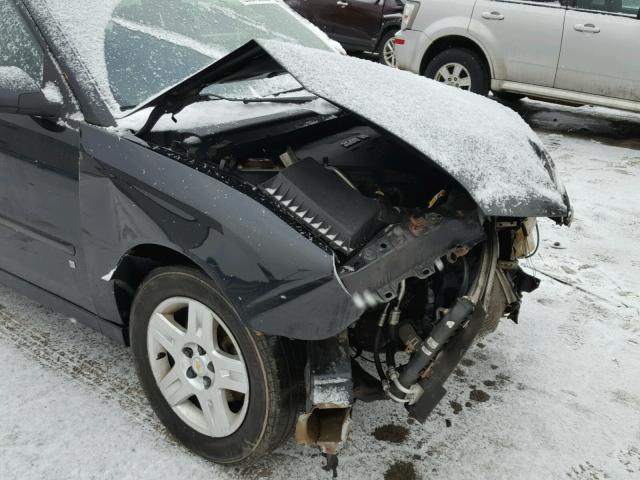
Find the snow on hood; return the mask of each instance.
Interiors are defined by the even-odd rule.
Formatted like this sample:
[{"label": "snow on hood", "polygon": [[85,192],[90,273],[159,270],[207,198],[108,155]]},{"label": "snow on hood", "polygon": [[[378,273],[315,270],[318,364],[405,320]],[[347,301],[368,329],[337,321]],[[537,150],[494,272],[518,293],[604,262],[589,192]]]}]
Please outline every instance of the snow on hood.
[{"label": "snow on hood", "polygon": [[565,187],[557,180],[552,159],[536,134],[515,112],[490,99],[449,87],[423,77],[394,69],[372,62],[272,40],[259,40],[259,44],[310,92],[376,125],[417,150],[456,179],[471,195],[487,216],[566,216],[569,208]]}]

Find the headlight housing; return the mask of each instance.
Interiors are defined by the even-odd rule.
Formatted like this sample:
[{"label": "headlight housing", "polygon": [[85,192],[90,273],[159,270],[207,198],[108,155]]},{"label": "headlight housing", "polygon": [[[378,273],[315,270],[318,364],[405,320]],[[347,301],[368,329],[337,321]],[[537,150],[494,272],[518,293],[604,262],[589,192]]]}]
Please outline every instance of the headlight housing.
[{"label": "headlight housing", "polygon": [[402,17],[401,30],[405,30],[411,28],[419,10],[420,6],[420,2],[416,1],[408,0],[405,5]]}]

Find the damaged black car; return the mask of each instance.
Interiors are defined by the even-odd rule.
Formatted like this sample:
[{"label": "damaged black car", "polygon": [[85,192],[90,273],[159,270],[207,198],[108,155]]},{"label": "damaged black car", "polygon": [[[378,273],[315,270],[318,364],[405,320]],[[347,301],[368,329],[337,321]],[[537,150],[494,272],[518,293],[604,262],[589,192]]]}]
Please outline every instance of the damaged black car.
[{"label": "damaged black car", "polygon": [[517,322],[523,294],[535,290],[539,282],[519,265],[534,254],[538,241],[537,218],[549,218],[568,226],[572,215],[569,198],[541,141],[515,113],[492,101],[371,62],[346,57],[334,43],[280,1],[58,0],[0,0],[0,281],[132,348],[140,380],[156,413],[171,433],[196,453],[221,464],[247,463],[273,451],[294,433],[298,442],[320,448],[332,460],[348,437],[353,403],[385,400],[403,404],[411,417],[423,422],[445,394],[445,382],[475,340],[493,331],[504,316]]}]

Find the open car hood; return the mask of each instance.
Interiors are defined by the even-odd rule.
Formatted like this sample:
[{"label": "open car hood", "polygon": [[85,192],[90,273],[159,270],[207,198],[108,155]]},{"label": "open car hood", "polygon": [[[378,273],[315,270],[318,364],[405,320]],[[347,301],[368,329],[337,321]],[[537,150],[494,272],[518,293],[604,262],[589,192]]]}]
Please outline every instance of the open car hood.
[{"label": "open car hood", "polygon": [[138,106],[131,113],[154,106],[156,115],[177,111],[198,96],[202,89],[212,84],[265,77],[288,72],[309,92],[359,117],[372,126],[386,132],[400,144],[418,153],[427,161],[442,169],[466,189],[486,216],[496,216],[569,218],[572,211],[565,188],[557,177],[553,161],[537,135],[516,113],[492,100],[447,86],[414,74],[393,69],[373,62],[276,41],[259,40],[250,42],[222,59]]}]

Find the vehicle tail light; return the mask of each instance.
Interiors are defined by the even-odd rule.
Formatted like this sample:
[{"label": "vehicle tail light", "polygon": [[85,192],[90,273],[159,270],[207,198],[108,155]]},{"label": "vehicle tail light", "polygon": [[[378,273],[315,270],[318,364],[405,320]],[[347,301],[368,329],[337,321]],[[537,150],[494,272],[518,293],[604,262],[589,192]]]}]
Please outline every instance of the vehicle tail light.
[{"label": "vehicle tail light", "polygon": [[408,1],[405,5],[404,10],[402,16],[401,30],[410,29],[412,26],[418,12],[420,5],[419,1]]}]

